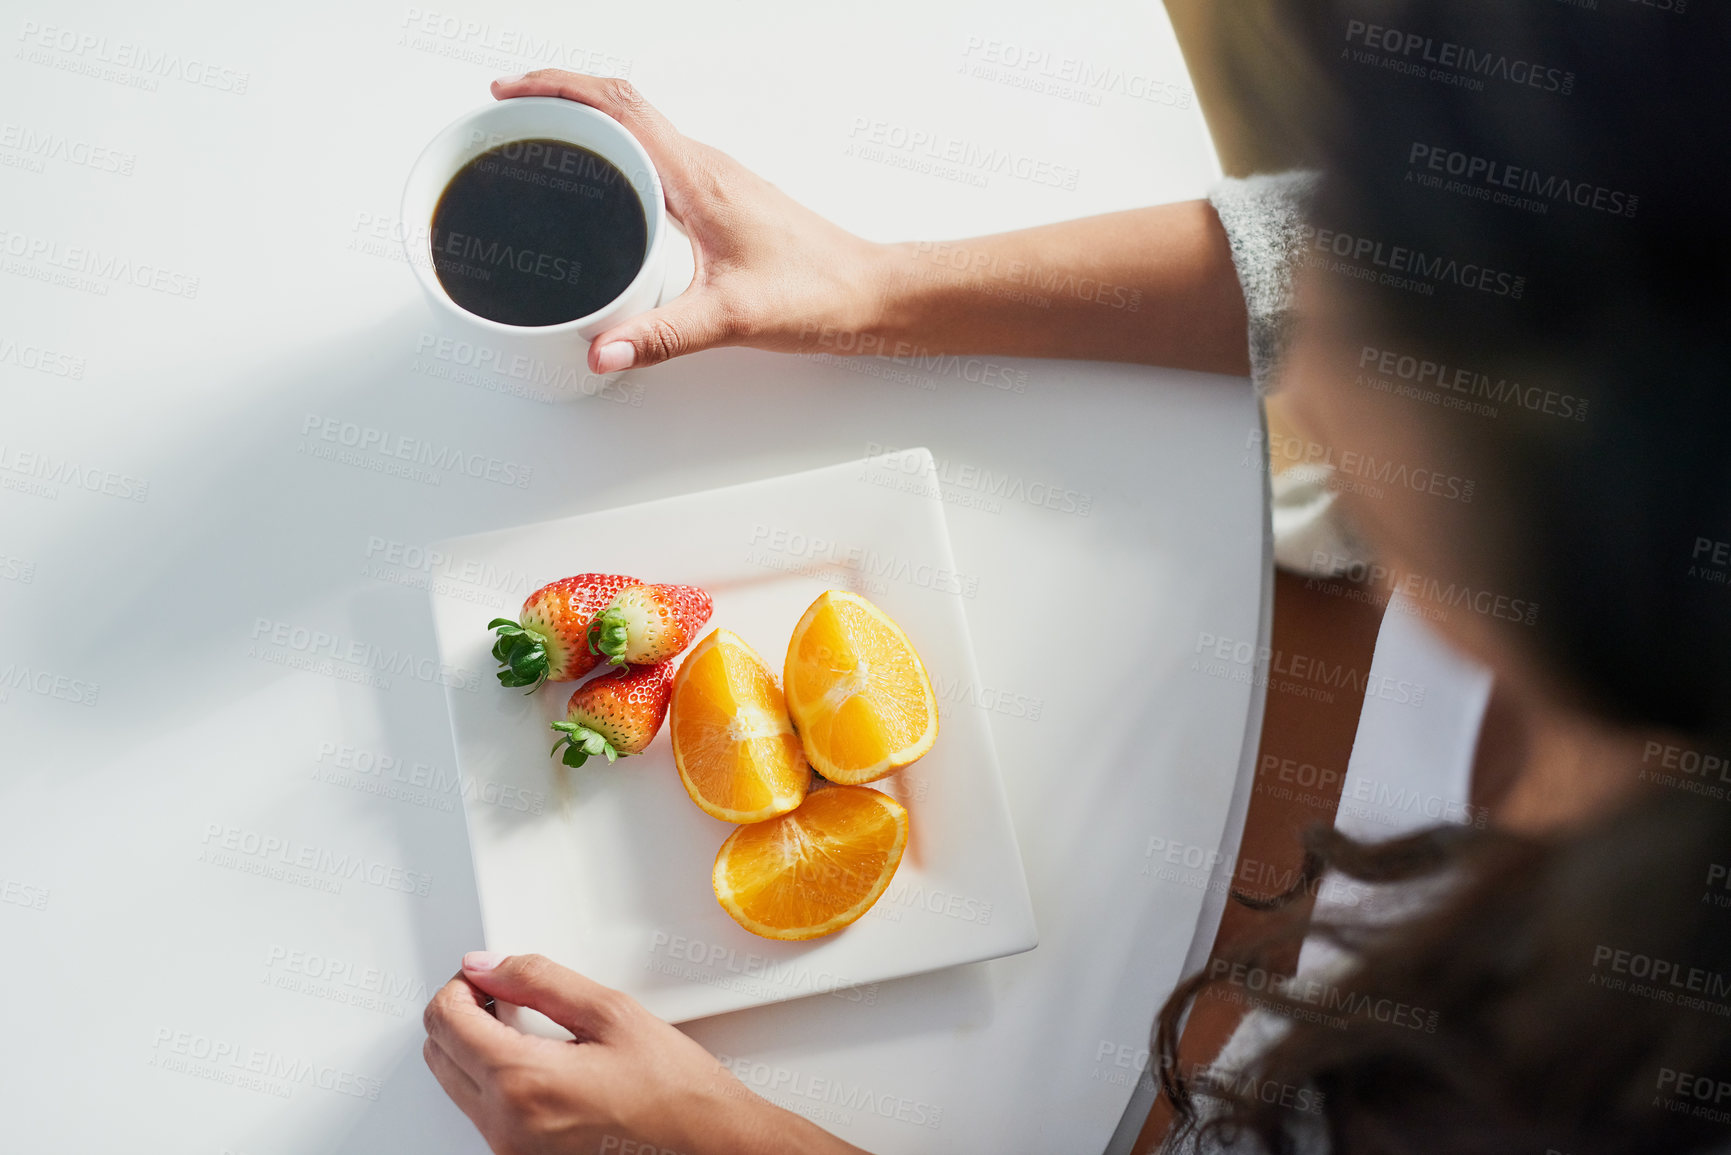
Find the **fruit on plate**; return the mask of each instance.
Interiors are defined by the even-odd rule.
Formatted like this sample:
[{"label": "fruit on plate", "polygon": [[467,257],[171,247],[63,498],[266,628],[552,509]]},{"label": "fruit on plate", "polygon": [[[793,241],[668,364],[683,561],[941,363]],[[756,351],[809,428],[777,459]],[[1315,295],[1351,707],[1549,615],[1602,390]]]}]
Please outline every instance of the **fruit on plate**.
[{"label": "fruit on plate", "polygon": [[713,817],[735,823],[760,822],[792,811],[805,798],[811,778],[806,759],[786,711],[782,694],[765,662],[734,632],[718,628],[705,636],[682,662],[674,682],[669,726],[676,765],[683,785],[694,803]]},{"label": "fruit on plate", "polygon": [[588,631],[588,650],[614,664],[650,664],[671,659],[686,649],[712,614],[712,600],[707,592],[695,586],[660,584],[637,584],[618,591],[608,604],[597,613]]},{"label": "fruit on plate", "polygon": [[575,690],[568,703],[566,720],[550,724],[561,736],[551,752],[556,753],[564,746],[563,762],[572,767],[582,766],[590,756],[605,756],[609,764],[621,756],[639,754],[652,742],[667,713],[675,670],[671,662],[648,666],[628,667],[592,679]]},{"label": "fruit on plate", "polygon": [[879,779],[914,762],[932,748],[938,729],[937,701],[927,671],[904,631],[872,603],[847,591],[829,590],[818,597],[795,627],[785,662],[783,683],[787,707],[812,768],[834,783],[860,784]]},{"label": "fruit on plate", "polygon": [[593,669],[601,660],[587,646],[588,631],[596,613],[608,605],[619,591],[640,584],[637,578],[615,574],[585,573],[557,580],[528,595],[517,621],[497,617],[487,626],[499,634],[492,653],[502,666],[497,675],[503,686],[536,688],[546,681],[574,681]]},{"label": "fruit on plate", "polygon": [[819,785],[795,810],[772,820],[741,826],[724,841],[715,860],[712,884],[721,907],[746,930],[766,938],[789,940],[811,939],[838,931],[860,918],[886,890],[903,856],[909,830],[907,810],[892,797],[870,787]]}]

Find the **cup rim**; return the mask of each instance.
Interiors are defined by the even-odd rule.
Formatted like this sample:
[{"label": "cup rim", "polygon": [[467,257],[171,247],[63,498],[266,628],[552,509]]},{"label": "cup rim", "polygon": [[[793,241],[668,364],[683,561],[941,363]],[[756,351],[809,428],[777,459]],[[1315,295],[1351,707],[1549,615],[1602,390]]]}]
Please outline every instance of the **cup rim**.
[{"label": "cup rim", "polygon": [[[604,319],[625,300],[639,293],[645,282],[659,275],[657,257],[667,231],[665,197],[660,174],[643,145],[622,122],[591,106],[559,97],[531,96],[499,100],[470,109],[432,136],[411,165],[399,207],[407,262],[429,296],[470,323],[505,336],[559,336],[595,328],[598,319]],[[552,325],[528,326],[499,322],[466,309],[449,296],[438,279],[431,262],[431,219],[410,224],[410,201],[425,182],[425,172],[437,150],[454,134],[465,132],[511,108],[526,105],[560,108],[561,114],[611,127],[603,131],[616,131],[625,148],[648,175],[647,191],[632,184],[646,214],[647,237],[643,263],[633,280],[613,298],[591,313]],[[487,150],[515,140],[547,138],[549,134],[540,132],[515,135],[508,128]],[[456,173],[455,168],[440,180],[441,190]],[[566,140],[575,147],[590,148],[580,141]]]}]

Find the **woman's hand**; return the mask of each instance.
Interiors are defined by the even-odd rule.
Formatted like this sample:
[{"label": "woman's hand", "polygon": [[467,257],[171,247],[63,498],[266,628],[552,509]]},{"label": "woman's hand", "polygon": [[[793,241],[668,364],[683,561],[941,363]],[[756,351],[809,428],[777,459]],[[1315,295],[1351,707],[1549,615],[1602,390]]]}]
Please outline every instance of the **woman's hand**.
[{"label": "woman's hand", "polygon": [[[600,985],[540,955],[466,954],[462,971],[435,994],[426,1009],[424,1059],[443,1088],[499,1155],[591,1155],[598,1152],[675,1152],[679,1155],[803,1153],[864,1155],[859,1150],[751,1092],[701,1046],[621,992]],[[499,1022],[486,1006],[490,998],[536,1009],[577,1036],[573,1043],[524,1034]]]},{"label": "woman's hand", "polygon": [[853,332],[870,329],[876,307],[873,270],[881,263],[884,247],[865,242],[807,209],[720,151],[684,137],[627,82],[555,70],[542,70],[492,84],[494,97],[558,96],[592,106],[624,124],[645,148],[661,176],[670,213],[690,236],[696,260],[691,288],[659,308],[620,323],[591,342],[588,365],[596,374],[655,364],[670,358],[714,346],[745,345],[787,352],[799,348],[802,336],[823,330]]}]

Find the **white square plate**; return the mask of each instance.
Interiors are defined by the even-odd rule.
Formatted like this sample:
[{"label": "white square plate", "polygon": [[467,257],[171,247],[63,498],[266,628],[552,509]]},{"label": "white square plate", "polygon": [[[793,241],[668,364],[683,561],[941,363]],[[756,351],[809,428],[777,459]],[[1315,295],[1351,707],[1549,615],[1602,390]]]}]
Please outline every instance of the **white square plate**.
[{"label": "white square plate", "polygon": [[1037,944],[1032,909],[985,711],[967,705],[979,682],[964,609],[977,579],[956,570],[931,454],[919,450],[446,542],[438,546],[456,573],[521,575],[528,590],[577,571],[624,572],[648,581],[700,584],[714,599],[713,625],[733,629],[758,651],[778,676],[792,628],[825,588],[847,588],[871,599],[905,629],[923,658],[940,699],[940,733],[932,752],[911,767],[876,784],[910,810],[909,844],[892,886],[866,916],[837,934],[805,943],[766,941],[740,928],[717,904],[710,881],[715,854],[732,827],[693,806],[678,778],[665,728],[648,750],[610,766],[598,758],[573,771],[548,755],[573,684],[549,684],[531,695],[496,684],[489,610],[447,583],[431,595],[439,648],[446,667],[487,672],[478,691],[455,684],[447,690],[459,769],[466,783],[465,808],[487,948],[509,952],[537,951],[635,997],[656,1014],[677,1022],[826,991],[854,1000],[872,1000],[875,982],[1026,951]]}]

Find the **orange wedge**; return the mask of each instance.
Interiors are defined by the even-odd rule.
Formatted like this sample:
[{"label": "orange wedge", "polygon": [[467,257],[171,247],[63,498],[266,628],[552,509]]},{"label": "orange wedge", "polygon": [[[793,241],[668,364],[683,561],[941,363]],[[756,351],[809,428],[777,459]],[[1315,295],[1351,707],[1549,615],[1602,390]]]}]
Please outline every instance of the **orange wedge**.
[{"label": "orange wedge", "polygon": [[770,939],[805,940],[833,933],[859,919],[883,894],[900,863],[908,838],[908,813],[894,798],[868,787],[824,786],[812,790],[796,810],[775,819],[739,827],[720,846],[713,872],[713,887],[723,909],[746,930]]},{"label": "orange wedge", "polygon": [[938,731],[937,703],[927,671],[907,636],[895,622],[865,598],[832,589],[819,596],[795,627],[784,666],[786,704],[812,767],[833,783],[858,784],[873,781],[912,763],[931,749]]},{"label": "orange wedge", "polygon": [[734,823],[762,822],[793,810],[805,797],[811,778],[806,758],[788,717],[782,693],[765,663],[742,638],[727,629],[715,629],[701,639],[685,658],[674,678],[669,720],[673,752],[682,783],[695,804],[715,818]]}]

